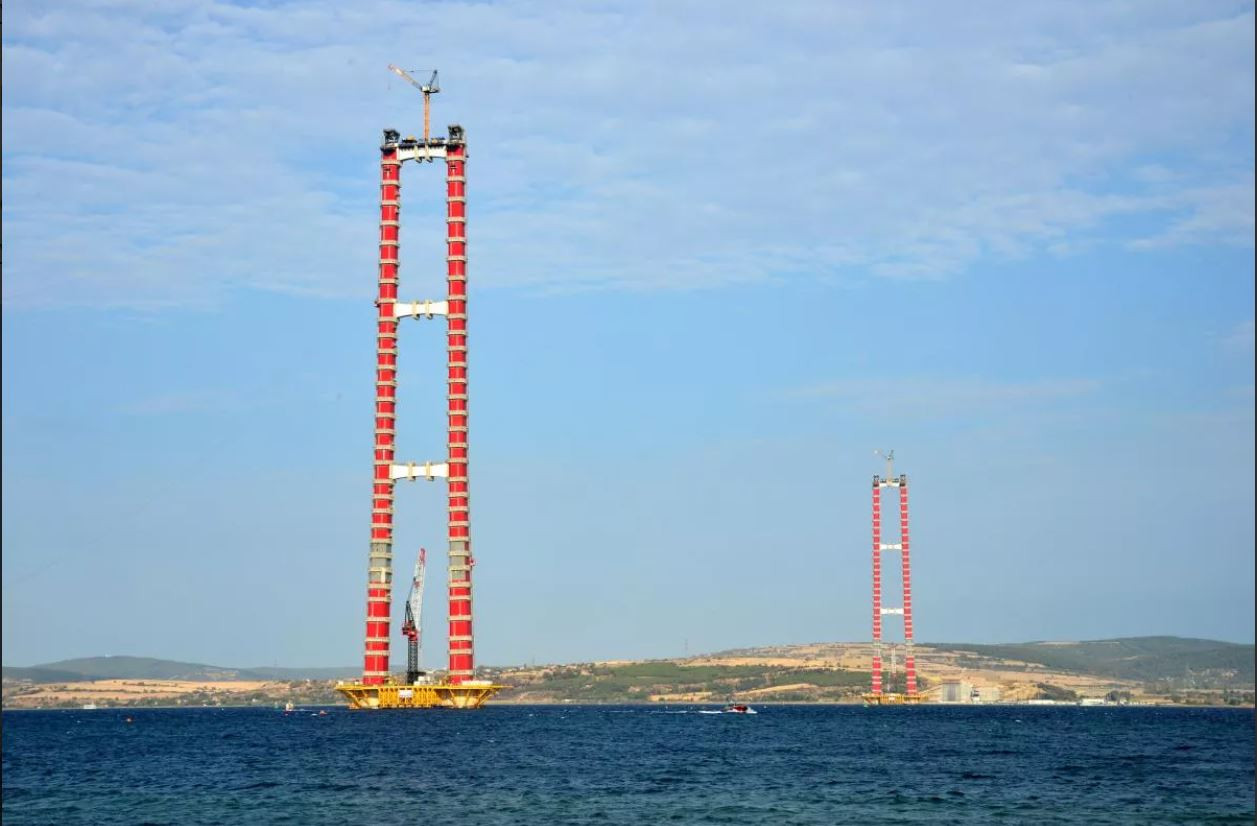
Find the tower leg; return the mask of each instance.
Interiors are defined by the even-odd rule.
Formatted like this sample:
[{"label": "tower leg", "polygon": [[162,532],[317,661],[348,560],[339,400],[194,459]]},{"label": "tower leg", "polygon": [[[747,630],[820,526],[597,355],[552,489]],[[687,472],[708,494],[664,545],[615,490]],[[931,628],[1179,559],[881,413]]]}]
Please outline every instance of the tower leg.
[{"label": "tower leg", "polygon": [[872,693],[879,696],[882,692],[882,663],[881,659],[882,649],[881,576],[881,513],[880,480],[875,476],[873,480],[872,499],[872,560],[873,570],[872,603],[873,656],[872,663]]},{"label": "tower leg", "polygon": [[400,162],[395,146],[384,145],[381,150],[381,216],[380,225],[375,416],[371,530],[368,569],[367,612],[363,683],[369,685],[383,683],[389,676],[391,594],[392,588],[392,528],[394,484],[390,476],[390,466],[394,458],[395,437],[397,346],[397,323],[393,311],[397,296],[400,192]]},{"label": "tower leg", "polygon": [[[460,142],[447,145],[447,253],[448,309],[447,317],[448,355],[448,464],[449,618],[449,680],[453,685],[462,683],[474,676],[474,654],[472,620],[472,561],[469,526],[466,279],[466,215],[465,176],[466,146]],[[451,140],[456,135],[451,127]]]},{"label": "tower leg", "polygon": [[913,649],[913,623],[910,569],[910,537],[908,503],[908,489],[906,477],[901,476],[899,489],[900,507],[902,579],[903,589],[903,608],[905,651],[905,664],[906,694],[911,697],[917,694],[916,676]]}]

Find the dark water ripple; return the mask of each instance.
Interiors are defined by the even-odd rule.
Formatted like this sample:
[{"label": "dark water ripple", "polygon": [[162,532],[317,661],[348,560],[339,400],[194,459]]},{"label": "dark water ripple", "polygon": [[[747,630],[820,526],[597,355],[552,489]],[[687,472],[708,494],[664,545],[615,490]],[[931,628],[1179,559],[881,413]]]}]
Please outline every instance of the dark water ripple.
[{"label": "dark water ripple", "polygon": [[263,709],[116,710],[4,712],[3,717],[3,819],[5,824],[160,824],[293,823],[301,826],[447,822],[467,824],[638,824],[1029,823],[1044,824],[1252,823],[1254,818],[1254,716],[1252,710],[1042,707],[766,707],[756,716],[710,715],[651,707],[503,707],[473,712],[350,712],[333,708],[323,717]]}]

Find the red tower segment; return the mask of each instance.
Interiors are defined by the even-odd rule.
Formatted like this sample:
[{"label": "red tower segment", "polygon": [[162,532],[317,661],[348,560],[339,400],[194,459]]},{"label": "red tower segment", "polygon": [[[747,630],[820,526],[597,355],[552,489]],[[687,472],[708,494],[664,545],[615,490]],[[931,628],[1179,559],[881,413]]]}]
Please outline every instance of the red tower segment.
[{"label": "red tower segment", "polygon": [[908,488],[906,476],[901,476],[899,488],[900,510],[902,576],[903,598],[903,612],[905,651],[906,695],[915,696],[917,691],[915,665],[913,651],[913,630],[910,567],[910,543],[908,501]]},{"label": "red tower segment", "polygon": [[872,497],[872,552],[873,574],[873,598],[872,602],[873,618],[872,693],[881,695],[882,691],[881,639],[882,635],[881,588],[881,526],[880,521],[881,503],[879,478],[875,476],[873,480]]},{"label": "red tower segment", "polygon": [[367,684],[381,684],[389,677],[389,655],[392,576],[392,530],[394,483],[391,477],[391,466],[394,460],[397,371],[397,322],[393,308],[397,298],[401,161],[395,143],[381,146],[381,204],[379,258],[374,454],[366,629],[363,682]]},{"label": "red tower segment", "polygon": [[465,176],[466,146],[461,140],[461,130],[451,129],[450,142],[446,150],[447,178],[447,253],[448,307],[447,315],[448,355],[448,529],[449,551],[449,681],[457,685],[474,676],[474,653],[472,623],[472,562],[469,527],[467,349],[466,280],[466,209]]}]

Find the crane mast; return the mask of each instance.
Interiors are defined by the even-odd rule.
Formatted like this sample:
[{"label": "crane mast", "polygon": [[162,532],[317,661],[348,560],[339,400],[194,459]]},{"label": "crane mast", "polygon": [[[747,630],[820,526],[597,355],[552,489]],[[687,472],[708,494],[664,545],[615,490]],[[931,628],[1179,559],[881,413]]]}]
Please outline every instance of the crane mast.
[{"label": "crane mast", "polygon": [[[423,139],[425,148],[430,142],[430,95],[441,92],[438,81],[438,72],[434,69],[429,80],[426,84],[420,83],[404,70],[390,63],[389,69],[422,92],[424,103],[424,128]],[[431,158],[425,158],[430,162]]]},{"label": "crane mast", "polygon": [[420,658],[423,586],[426,566],[426,550],[421,548],[415,565],[410,593],[407,600],[402,631],[407,638],[407,664],[406,685],[414,685],[423,673],[420,669]]}]

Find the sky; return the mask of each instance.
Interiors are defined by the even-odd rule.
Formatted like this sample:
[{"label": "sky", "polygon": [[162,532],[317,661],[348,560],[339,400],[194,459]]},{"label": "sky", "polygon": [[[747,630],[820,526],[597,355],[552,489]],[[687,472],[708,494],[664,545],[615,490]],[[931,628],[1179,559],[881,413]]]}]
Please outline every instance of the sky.
[{"label": "sky", "polygon": [[[62,2],[6,2],[3,31],[3,660],[9,666],[121,653],[234,666],[345,666],[361,662],[370,495],[379,139],[383,128],[421,132],[421,96],[386,69],[441,70],[433,128],[460,122],[468,136],[471,464],[477,661],[490,665],[677,656],[747,646],[870,638],[870,482],[888,448],[911,481],[913,601],[918,642],[1060,640],[1160,634],[1254,641],[1254,13],[1253,2],[741,3]],[[402,329],[398,459],[441,459],[445,446],[441,331],[425,320]],[[397,487],[397,612],[418,547],[429,548],[424,664],[443,664],[444,488],[424,481]],[[403,168],[402,297],[439,298],[444,292],[442,169]]]}]

